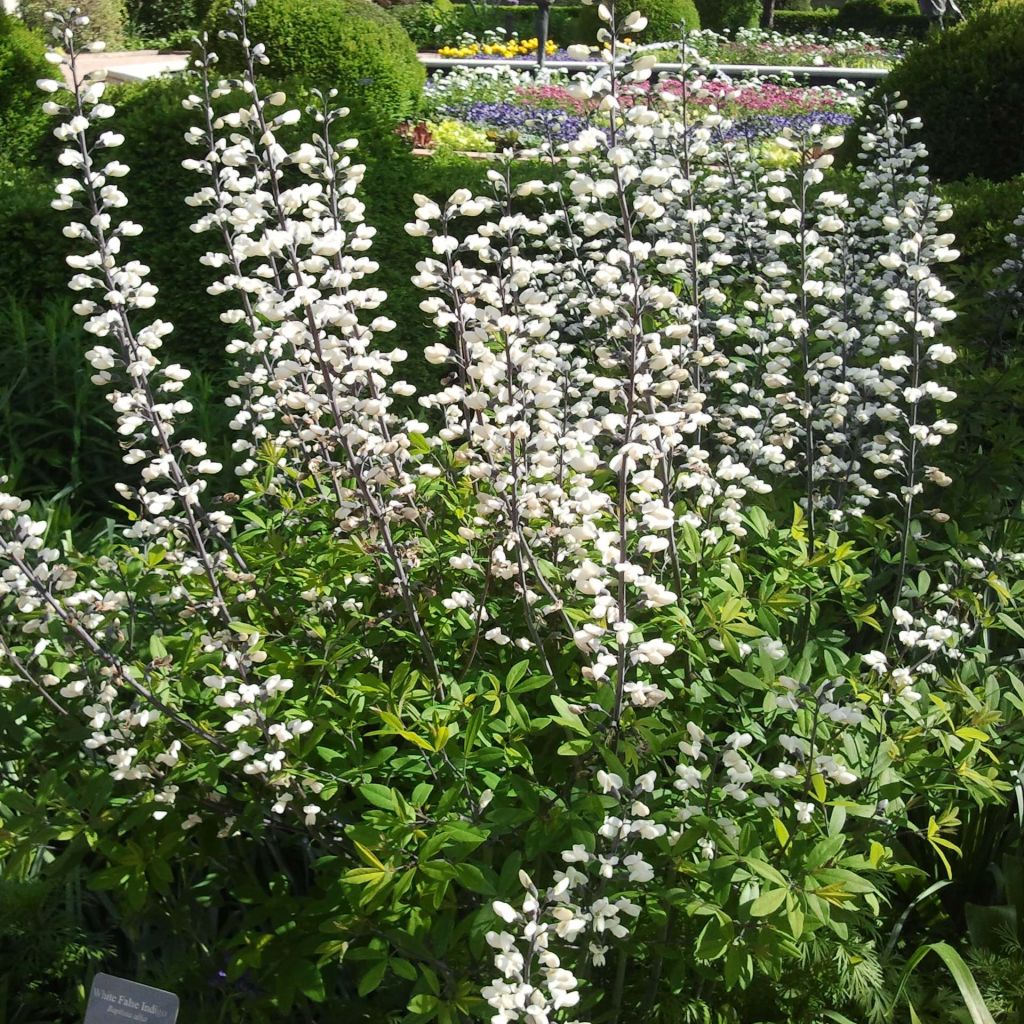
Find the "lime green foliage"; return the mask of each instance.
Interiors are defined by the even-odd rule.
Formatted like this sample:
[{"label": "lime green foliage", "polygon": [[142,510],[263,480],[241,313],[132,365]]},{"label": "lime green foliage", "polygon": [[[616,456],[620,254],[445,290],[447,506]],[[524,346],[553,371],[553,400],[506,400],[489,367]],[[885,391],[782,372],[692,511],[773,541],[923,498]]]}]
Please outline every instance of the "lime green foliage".
[{"label": "lime green foliage", "polygon": [[28,29],[13,17],[0,13],[0,163],[23,164],[33,151],[46,130],[48,119],[41,111],[41,94],[35,84],[38,79],[51,77],[55,70],[44,60],[45,47],[41,37]]},{"label": "lime green foliage", "polygon": [[453,152],[493,152],[495,146],[486,131],[457,120],[446,119],[436,123],[428,123],[437,150]]},{"label": "lime green foliage", "polygon": [[[339,89],[340,102],[350,107],[357,119],[380,126],[396,122],[414,112],[426,77],[407,32],[392,14],[368,0],[261,0],[249,17],[249,34],[265,43],[272,62],[265,72],[276,78],[297,78],[310,87]],[[207,20],[211,30],[228,27],[230,0],[217,0]],[[239,51],[225,42],[217,44],[226,70],[239,69]]]},{"label": "lime green foliage", "polygon": [[[104,41],[109,49],[116,49],[124,43],[127,18],[124,0],[75,0],[74,6],[89,18],[89,24],[81,31],[80,40],[84,42],[99,40]],[[20,0],[19,9],[21,17],[28,26],[39,31],[47,30],[45,14],[56,6],[53,0]]]},{"label": "lime green foliage", "polygon": [[968,21],[935,36],[924,45],[912,49],[902,64],[879,87],[889,93],[899,92],[911,112],[923,119],[922,139],[929,150],[931,175],[945,181],[965,179],[971,175],[1001,181],[1024,172],[1024,87],[1024,1],[1004,0],[979,10]]},{"label": "lime green foliage", "polygon": [[761,8],[760,0],[698,0],[697,5],[701,26],[706,29],[712,29],[717,31],[738,29],[748,27],[756,27],[759,23]]},{"label": "lime green foliage", "polygon": [[[636,9],[649,20],[646,28],[634,35],[637,41],[647,43],[667,41],[674,42],[680,38],[684,25],[686,30],[701,28],[700,16],[693,0],[639,0],[628,5],[628,9],[618,12],[620,17]],[[581,8],[578,24],[578,32],[583,42],[592,44],[596,41],[598,30],[605,24],[598,18],[597,5]]]},{"label": "lime green foliage", "polygon": [[390,13],[401,23],[416,46],[421,49],[436,49],[449,35],[457,34],[458,12],[451,0],[421,0],[421,2],[396,5],[389,8]]}]

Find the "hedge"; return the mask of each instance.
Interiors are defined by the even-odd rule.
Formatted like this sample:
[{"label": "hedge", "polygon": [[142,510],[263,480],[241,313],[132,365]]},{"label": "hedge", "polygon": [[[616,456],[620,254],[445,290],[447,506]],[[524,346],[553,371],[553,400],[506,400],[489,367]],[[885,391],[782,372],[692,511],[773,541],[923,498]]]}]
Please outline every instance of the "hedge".
[{"label": "hedge", "polygon": [[812,33],[831,35],[837,30],[855,28],[872,34],[892,37],[903,36],[920,39],[928,35],[929,21],[919,14],[901,13],[909,9],[905,6],[894,8],[888,13],[881,12],[869,27],[861,24],[853,24],[848,13],[844,18],[842,10],[860,0],[849,0],[843,9],[824,8],[776,10],[773,19],[773,29],[784,34]]},{"label": "hedge", "polygon": [[1024,172],[1024,73],[1024,0],[1004,0],[978,10],[970,19],[931,38],[923,45],[915,47],[878,87],[880,94],[897,94],[923,122],[919,136],[929,150],[931,174],[942,181],[962,180],[972,175],[1000,182]]},{"label": "hedge", "polygon": [[[248,31],[251,38],[265,43],[271,62],[266,71],[268,77],[301,79],[311,86],[339,89],[339,101],[352,109],[354,115],[369,124],[389,126],[414,112],[425,80],[425,72],[409,36],[392,14],[368,0],[261,0],[248,16]],[[206,21],[210,34],[236,26],[229,12],[234,0],[217,0]],[[240,47],[224,42],[217,46],[225,72],[237,71],[241,64]]]}]

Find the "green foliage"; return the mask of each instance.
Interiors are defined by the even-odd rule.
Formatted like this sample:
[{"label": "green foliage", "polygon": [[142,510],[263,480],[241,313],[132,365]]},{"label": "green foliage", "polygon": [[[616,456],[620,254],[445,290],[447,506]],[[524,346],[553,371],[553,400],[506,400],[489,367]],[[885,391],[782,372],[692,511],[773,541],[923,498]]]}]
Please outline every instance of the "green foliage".
[{"label": "green foliage", "polygon": [[57,492],[71,496],[84,507],[101,508],[109,502],[120,468],[120,455],[106,402],[90,380],[91,374],[79,356],[87,339],[78,317],[71,312],[69,300],[53,304],[41,317],[32,316],[24,305],[10,299],[0,309],[0,325],[5,371],[0,387],[0,450],[3,454],[0,471],[11,474],[29,497],[51,497]]},{"label": "green foliage", "polygon": [[[492,4],[474,7],[468,4],[456,4],[454,9],[449,42],[463,32],[479,37],[488,31],[502,30],[508,35],[516,34],[521,38],[531,38],[537,35],[537,11],[535,6],[529,4],[520,6]],[[551,7],[549,13],[549,38],[564,46],[576,43],[593,42],[593,35],[587,36],[581,30],[579,14],[581,7],[571,4],[560,4],[556,2]]]},{"label": "green foliage", "polygon": [[81,877],[62,887],[51,878],[37,879],[0,878],[0,965],[0,1019],[7,1024],[36,1024],[40,1021],[68,1021],[81,1019],[81,990],[89,976],[109,953],[104,936],[89,932],[85,926],[84,904],[89,896],[81,891]]},{"label": "green foliage", "polygon": [[1013,229],[1013,221],[1020,215],[1024,196],[1024,173],[1006,181],[994,182],[978,177],[944,184],[942,191],[953,207],[953,214],[948,227],[956,236],[956,245],[962,256],[952,268],[959,272],[965,265],[992,267],[998,265],[1010,252],[1004,239]]},{"label": "green foliage", "polygon": [[202,16],[200,6],[205,8],[209,5],[198,0],[128,0],[127,7],[128,19],[135,33],[147,37],[167,37],[180,32],[197,28]]},{"label": "green foliage", "polygon": [[[369,124],[387,127],[414,112],[426,77],[408,34],[394,16],[369,0],[261,0],[249,17],[249,34],[265,43],[271,60],[269,72],[274,78],[299,79],[310,87],[339,89],[339,101],[349,107],[357,120]],[[217,0],[207,19],[211,31],[229,26],[230,0]],[[239,49],[225,42],[217,44],[226,70],[239,69]]]},{"label": "green foliage", "polygon": [[48,119],[41,111],[41,94],[35,84],[38,79],[53,77],[54,70],[44,59],[45,47],[41,36],[29,30],[14,17],[0,13],[0,167],[23,164],[32,156],[46,130]]},{"label": "green foliage", "polygon": [[911,49],[906,58],[878,88],[889,94],[898,93],[907,103],[910,112],[923,118],[922,138],[929,151],[931,174],[944,182],[976,176],[1000,182],[1024,172],[1024,133],[1011,128],[1024,122],[1024,77],[1019,73],[1024,64],[1024,1],[1003,0],[979,11],[967,21],[936,35],[925,44]]},{"label": "green foliage", "polygon": [[[648,19],[648,25],[635,37],[643,43],[662,42],[675,42],[679,40],[683,31],[701,28],[700,16],[693,0],[640,0],[629,5],[629,10],[637,10]],[[581,41],[592,45],[596,42],[598,30],[605,26],[598,16],[598,4],[580,8],[577,32]],[[619,16],[623,16],[630,11],[620,11]]]},{"label": "green foliage", "polygon": [[392,6],[389,10],[405,29],[416,46],[421,49],[435,49],[465,29],[458,28],[458,10],[450,0],[417,0],[417,2]]},{"label": "green foliage", "polygon": [[839,27],[877,34],[884,33],[892,27],[894,19],[920,17],[919,9],[915,0],[847,0],[838,11],[836,22]]},{"label": "green foliage", "polygon": [[761,0],[696,0],[701,26],[706,29],[734,31],[746,27],[754,27],[758,25],[761,12]]},{"label": "green foliage", "polygon": [[[124,0],[76,0],[74,6],[89,18],[89,24],[83,30],[80,37],[81,41],[86,42],[99,40],[106,43],[108,49],[116,49],[124,43],[127,18]],[[19,7],[20,16],[29,27],[41,31],[48,31],[45,14],[54,8],[53,0],[20,0]]]},{"label": "green foliage", "polygon": [[822,33],[834,28],[836,24],[837,10],[825,8],[806,9],[776,9],[773,20],[773,28],[782,34]]}]

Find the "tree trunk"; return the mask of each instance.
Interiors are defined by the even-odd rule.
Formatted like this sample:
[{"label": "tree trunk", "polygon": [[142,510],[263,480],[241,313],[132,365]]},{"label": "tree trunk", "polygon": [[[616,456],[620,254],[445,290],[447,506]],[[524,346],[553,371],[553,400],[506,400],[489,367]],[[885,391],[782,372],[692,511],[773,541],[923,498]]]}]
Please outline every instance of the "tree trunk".
[{"label": "tree trunk", "polygon": [[762,0],[762,8],[760,25],[763,29],[773,29],[775,8],[775,0]]}]

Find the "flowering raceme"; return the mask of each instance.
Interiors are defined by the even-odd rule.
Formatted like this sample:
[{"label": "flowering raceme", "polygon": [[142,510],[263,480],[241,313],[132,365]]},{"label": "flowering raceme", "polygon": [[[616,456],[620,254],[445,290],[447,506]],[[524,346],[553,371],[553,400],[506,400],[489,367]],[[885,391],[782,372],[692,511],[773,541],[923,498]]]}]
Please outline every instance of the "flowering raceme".
[{"label": "flowering raceme", "polygon": [[[188,99],[195,230],[209,236],[210,292],[228,297],[235,496],[210,493],[221,467],[189,429],[188,370],[159,356],[172,327],[148,314],[159,296],[130,252],[140,228],[121,215],[130,195],[101,75],[80,76],[74,14],[55,19],[73,84],[46,83],[68,174],[53,205],[71,213],[73,288],[96,344],[86,355],[116,414],[133,480],[118,490],[135,511],[121,542],[97,557],[53,543],[16,495],[0,495],[3,700],[25,697],[92,771],[109,774],[132,821],[152,818],[180,848],[205,836],[303,837],[350,964],[368,964],[359,993],[368,996],[388,971],[414,1012],[510,1021],[618,1019],[623,1004],[654,1009],[696,973],[738,990],[826,943],[867,943],[889,877],[901,877],[897,835],[924,835],[940,859],[956,798],[991,799],[1008,787],[993,751],[1008,657],[998,627],[1016,592],[1020,557],[961,538],[945,547],[940,447],[952,434],[942,326],[954,315],[939,268],[957,255],[941,225],[950,214],[919,170],[924,155],[899,107],[876,109],[852,186],[839,192],[829,169],[840,139],[813,124],[775,140],[791,159],[776,167],[719,112],[706,65],[683,47],[684,86],[643,102],[654,59],[618,45],[615,7],[601,7],[610,41],[601,71],[572,84],[594,118],[534,179],[510,162],[488,171],[489,192],[413,197],[408,231],[426,250],[414,282],[435,328],[422,353],[445,377],[423,395],[400,377],[408,353],[394,348],[360,192],[363,173],[329,91],[302,113],[258,74],[271,57],[245,33],[250,0],[235,4],[245,76],[225,82],[204,39]],[[665,959],[669,934],[685,938],[692,960]],[[481,958],[491,955],[497,975],[480,990]]]}]

